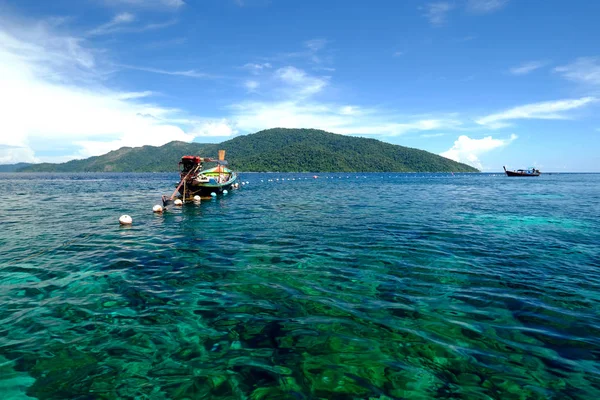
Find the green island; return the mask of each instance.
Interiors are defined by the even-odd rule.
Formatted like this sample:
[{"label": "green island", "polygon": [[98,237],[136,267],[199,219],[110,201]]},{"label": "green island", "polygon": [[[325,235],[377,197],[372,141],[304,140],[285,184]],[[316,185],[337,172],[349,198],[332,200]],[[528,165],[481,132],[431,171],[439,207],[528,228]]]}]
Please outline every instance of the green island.
[{"label": "green island", "polygon": [[17,169],[20,172],[171,172],[176,170],[178,161],[184,155],[216,156],[218,149],[226,149],[228,160],[233,169],[246,172],[458,172],[479,172],[475,168],[426,151],[387,143],[378,140],[341,135],[314,129],[294,129],[274,128],[251,134],[237,137],[218,144],[191,143],[173,141],[162,146],[124,147],[100,156],[58,164],[47,163],[33,164]]}]

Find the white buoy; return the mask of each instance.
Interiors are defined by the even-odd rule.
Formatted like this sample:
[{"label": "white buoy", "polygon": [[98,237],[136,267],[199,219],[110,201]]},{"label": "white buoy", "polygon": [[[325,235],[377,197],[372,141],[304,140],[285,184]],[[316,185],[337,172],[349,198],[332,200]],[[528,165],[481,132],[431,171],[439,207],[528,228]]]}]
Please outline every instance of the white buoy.
[{"label": "white buoy", "polygon": [[195,202],[199,202],[197,203],[201,202],[201,197],[199,195],[195,195],[193,199],[194,201]]},{"label": "white buoy", "polygon": [[223,190],[223,192],[221,192],[225,195],[229,193],[228,192],[227,190]]},{"label": "white buoy", "polygon": [[213,198],[217,196],[218,195],[214,192],[211,192],[211,197],[213,197]]},{"label": "white buoy", "polygon": [[122,225],[131,225],[132,223],[132,218],[128,215],[122,215],[119,219],[119,223]]},{"label": "white buoy", "polygon": [[245,182],[242,182],[242,185],[245,185]]},{"label": "white buoy", "polygon": [[246,181],[246,184],[249,184],[249,181]]},{"label": "white buoy", "polygon": [[177,206],[182,206],[183,204],[182,200],[181,199],[177,199],[174,201],[174,205]]},{"label": "white buoy", "polygon": [[162,213],[163,211],[163,207],[159,205],[154,205],[152,210],[153,210],[154,213]]}]

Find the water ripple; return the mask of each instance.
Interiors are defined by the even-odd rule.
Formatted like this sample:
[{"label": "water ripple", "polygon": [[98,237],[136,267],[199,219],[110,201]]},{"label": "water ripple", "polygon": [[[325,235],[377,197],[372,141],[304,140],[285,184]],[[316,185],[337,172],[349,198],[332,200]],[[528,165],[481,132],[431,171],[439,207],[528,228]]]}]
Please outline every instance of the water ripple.
[{"label": "water ripple", "polygon": [[[177,180],[173,174],[0,174],[0,186],[5,202],[0,214],[0,386],[5,398],[250,398],[426,399],[435,398],[493,399],[600,398],[600,248],[599,175],[552,175],[529,181],[488,174],[329,174],[316,180],[307,174],[243,174],[249,185],[223,198],[155,215],[150,210]],[[117,224],[119,214],[132,214],[134,225],[126,229]]]}]

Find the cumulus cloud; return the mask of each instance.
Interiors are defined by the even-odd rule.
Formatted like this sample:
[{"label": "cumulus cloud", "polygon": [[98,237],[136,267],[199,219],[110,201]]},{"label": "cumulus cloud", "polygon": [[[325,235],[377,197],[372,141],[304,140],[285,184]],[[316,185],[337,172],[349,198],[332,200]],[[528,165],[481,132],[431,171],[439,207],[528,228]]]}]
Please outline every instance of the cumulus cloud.
[{"label": "cumulus cloud", "polygon": [[466,163],[479,169],[483,168],[479,157],[483,154],[493,150],[507,145],[517,139],[517,135],[513,134],[507,139],[495,139],[491,136],[485,137],[481,139],[474,139],[464,135],[459,136],[450,149],[440,154],[442,156],[458,162]]},{"label": "cumulus cloud", "polygon": [[[252,132],[272,127],[299,128],[311,127],[341,134],[387,136],[396,136],[406,134],[411,132],[430,131],[438,129],[456,129],[460,127],[460,122],[450,118],[402,117],[374,109],[366,109],[355,106],[342,106],[327,103],[288,100],[276,102],[243,102],[230,106],[231,113],[230,117],[231,123],[241,131]],[[400,119],[406,119],[406,122],[396,122]]]},{"label": "cumulus cloud", "polygon": [[161,145],[173,140],[192,140],[193,136],[171,121],[180,115],[179,110],[164,108],[145,101],[153,95],[151,91],[129,92],[119,92],[102,87],[100,79],[95,80],[98,64],[91,49],[86,48],[86,42],[73,37],[57,35],[43,28],[5,30],[6,24],[0,28],[0,107],[3,116],[0,120],[0,132],[4,132],[0,139],[0,162],[39,161],[34,152],[35,143],[39,141],[53,141],[73,144],[80,149],[69,158],[78,158],[101,154],[124,146]]},{"label": "cumulus cloud", "polygon": [[491,128],[500,128],[510,126],[506,121],[521,119],[565,119],[568,117],[563,113],[566,111],[577,109],[596,101],[597,99],[593,97],[584,97],[579,99],[571,99],[543,102],[528,104],[516,107],[497,113],[486,116],[477,120],[478,124],[487,126]]},{"label": "cumulus cloud", "polygon": [[283,83],[297,96],[304,97],[313,95],[319,92],[327,85],[328,81],[326,77],[318,77],[310,75],[303,70],[297,68],[292,66],[286,66],[275,71],[275,78]]},{"label": "cumulus cloud", "polygon": [[575,60],[573,63],[555,68],[554,71],[559,73],[564,77],[569,80],[581,83],[595,85],[600,85],[600,59],[596,57],[583,57]]},{"label": "cumulus cloud", "polygon": [[[245,81],[246,88],[254,90],[265,85],[265,101],[238,101],[225,109],[223,118],[209,119],[188,114],[178,109],[162,107],[153,102],[157,93],[141,88],[135,91],[118,91],[104,86],[105,64],[105,53],[96,54],[87,41],[79,38],[57,34],[48,27],[35,29],[29,27],[8,29],[3,23],[0,33],[0,106],[3,116],[0,120],[0,132],[8,132],[0,138],[0,162],[35,161],[60,161],[97,155],[125,146],[161,145],[173,140],[191,141],[196,137],[221,137],[256,131],[276,126],[295,128],[314,127],[342,134],[393,136],[413,132],[422,132],[457,128],[461,123],[448,116],[403,116],[385,110],[371,109],[349,104],[324,103],[314,99],[328,87],[331,79],[327,76],[314,75],[290,65],[272,70],[271,64],[261,64],[262,71],[269,72],[259,79]],[[53,159],[37,157],[34,150],[49,142],[67,144],[72,154],[62,154]],[[120,66],[154,73],[204,79],[207,75],[194,70],[173,71],[135,66]]]},{"label": "cumulus cloud", "polygon": [[[461,129],[461,123],[452,115],[425,114],[403,115],[391,110],[364,107],[343,102],[326,102],[319,100],[331,85],[331,77],[308,72],[292,65],[275,68],[269,63],[247,65],[248,71],[261,72],[252,78],[239,81],[249,91],[261,89],[261,101],[238,100],[224,109],[221,116],[213,118],[191,115],[182,110],[160,106],[157,102],[161,94],[139,87],[129,91],[116,90],[106,86],[105,76],[118,68],[129,68],[152,73],[190,78],[210,78],[210,75],[194,70],[168,70],[141,66],[121,65],[112,62],[109,52],[95,50],[88,39],[57,33],[54,26],[15,24],[11,25],[0,19],[0,110],[3,116],[0,120],[0,163],[24,161],[62,161],[102,154],[124,146],[161,145],[173,140],[191,141],[196,137],[225,137],[279,126],[293,128],[318,128],[341,134],[385,136],[396,136],[412,132],[435,133],[441,130]],[[51,149],[49,143],[55,143],[68,149],[69,153],[59,153],[51,159],[37,156],[35,151]],[[324,44],[313,42],[304,45],[311,51],[318,51]],[[126,24],[130,17],[120,16],[120,23]]]},{"label": "cumulus cloud", "polygon": [[195,127],[191,134],[196,137],[226,137],[231,136],[237,133],[237,130],[234,128],[232,123],[226,119],[219,119],[217,120],[210,120],[202,122]]}]

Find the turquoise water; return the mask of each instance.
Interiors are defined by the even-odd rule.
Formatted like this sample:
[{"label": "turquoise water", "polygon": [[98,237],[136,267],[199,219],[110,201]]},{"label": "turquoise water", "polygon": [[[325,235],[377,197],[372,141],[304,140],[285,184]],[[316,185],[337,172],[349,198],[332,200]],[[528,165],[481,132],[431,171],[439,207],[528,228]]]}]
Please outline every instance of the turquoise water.
[{"label": "turquoise water", "polygon": [[[91,399],[96,398],[187,399],[600,399],[600,175],[547,175],[530,180],[487,174],[321,174],[318,180],[306,174],[242,174],[248,185],[224,197],[154,215],[150,209],[175,188],[176,174],[94,174],[54,175],[0,174],[0,341],[0,391],[2,399]],[[117,218],[124,213],[133,216],[133,227],[120,227]]]}]

